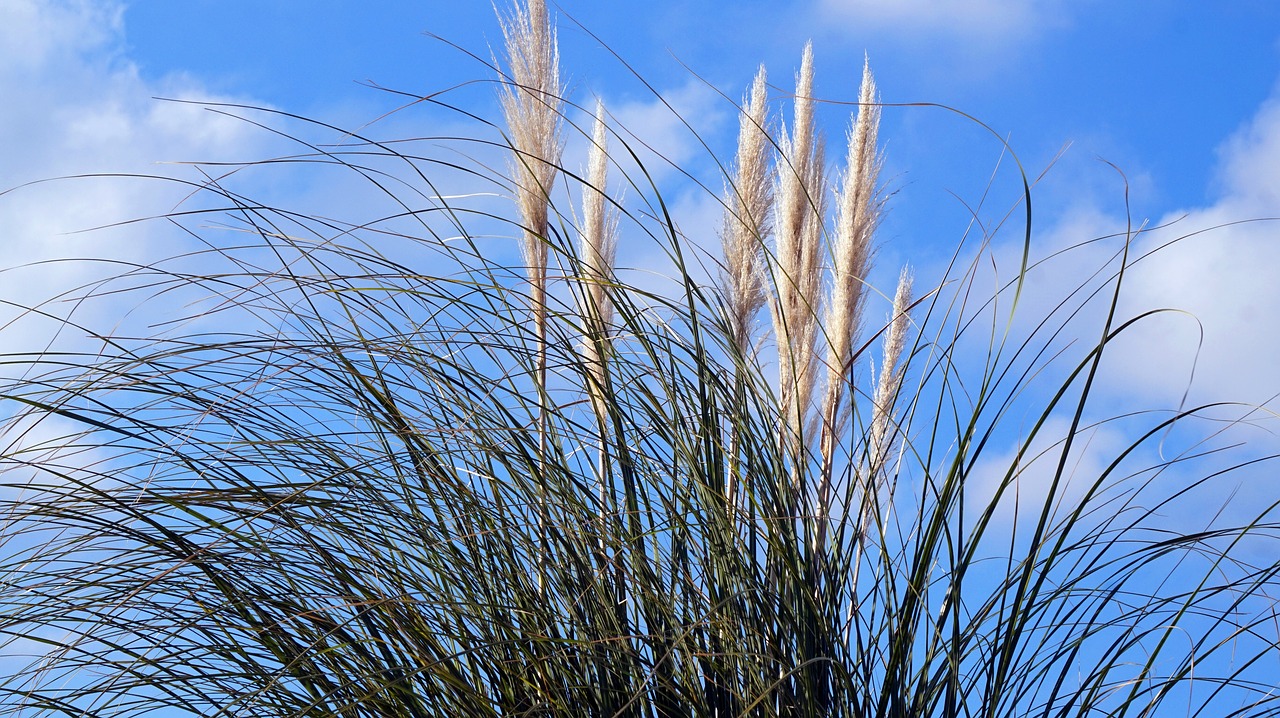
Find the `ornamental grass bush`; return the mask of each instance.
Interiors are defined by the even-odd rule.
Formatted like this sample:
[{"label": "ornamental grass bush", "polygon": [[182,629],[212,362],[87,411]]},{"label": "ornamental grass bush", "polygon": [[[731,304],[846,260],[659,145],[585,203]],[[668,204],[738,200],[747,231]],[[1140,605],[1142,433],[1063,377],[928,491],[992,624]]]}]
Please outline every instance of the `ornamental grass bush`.
[{"label": "ornamental grass bush", "polygon": [[[66,301],[33,306],[94,346],[7,354],[3,449],[2,716],[276,716],[364,718],[450,716],[1261,716],[1277,714],[1276,561],[1274,504],[1196,531],[1173,529],[1169,516],[1195,510],[1267,455],[1212,463],[1221,454],[1203,428],[1243,422],[1252,409],[1226,403],[1096,416],[1095,381],[1111,344],[1149,317],[1120,311],[1134,228],[1119,236],[1119,257],[1040,317],[1018,313],[1034,261],[1030,177],[1005,222],[958,243],[947,275],[934,281],[902,267],[896,288],[870,282],[888,199],[878,132],[883,105],[868,62],[839,150],[827,149],[815,118],[812,50],[804,48],[793,92],[770,87],[763,67],[740,101],[737,152],[722,161],[720,237],[690,241],[645,164],[649,152],[600,105],[573,106],[561,78],[555,28],[543,0],[531,0],[502,15],[504,44],[490,70],[501,118],[450,105],[450,92],[405,100],[450,109],[476,134],[385,142],[297,117],[276,110],[210,105],[290,137],[297,153],[232,167],[199,165],[185,183],[189,202],[156,218],[202,244],[171,260],[115,268],[114,277],[60,298],[174,308],[179,317],[140,332],[80,325]],[[309,214],[258,202],[237,190],[237,177],[278,170],[339,170],[376,200]],[[659,290],[615,265],[620,242],[658,247],[674,269]],[[1090,474],[1076,461],[1093,427],[1117,424],[1128,438]],[[985,274],[996,232],[1019,235],[1020,267],[998,283]],[[585,167],[564,160],[569,145],[588,148]],[[1162,480],[1193,466],[1192,481]]]}]

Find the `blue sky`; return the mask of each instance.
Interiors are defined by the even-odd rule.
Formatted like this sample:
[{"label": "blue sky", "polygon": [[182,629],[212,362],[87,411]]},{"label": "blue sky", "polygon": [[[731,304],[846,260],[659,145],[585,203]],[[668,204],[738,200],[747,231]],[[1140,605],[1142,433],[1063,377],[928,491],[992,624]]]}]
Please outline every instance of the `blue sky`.
[{"label": "blue sky", "polygon": [[[1277,31],[1280,7],[1263,0],[1219,2],[1207,13],[1202,3],[1151,0],[1119,4],[1094,1],[1024,3],[996,0],[899,3],[896,13],[876,9],[890,4],[850,0],[811,0],[807,2],[737,2],[566,3],[562,8],[561,35],[567,74],[577,87],[598,92],[635,85],[571,19],[582,23],[661,89],[683,85],[694,71],[732,96],[748,81],[757,63],[765,63],[783,87],[806,39],[815,41],[820,89],[831,99],[851,99],[862,53],[869,52],[887,102],[930,101],[961,108],[1007,134],[1032,166],[1041,166],[1066,142],[1075,142],[1074,155],[1107,157],[1134,175],[1150,175],[1150,198],[1175,205],[1211,200],[1216,148],[1270,97],[1277,79]],[[354,2],[285,0],[272,2],[135,0],[126,5],[118,48],[147,81],[159,81],[175,72],[188,73],[212,90],[250,97],[299,112],[318,113],[339,106],[377,103],[377,97],[356,83],[365,80],[408,91],[435,89],[444,79],[473,76],[477,68],[423,34],[434,32],[480,53],[499,40],[490,3]],[[888,113],[886,137],[904,148],[903,165],[933,125],[908,113]]]},{"label": "blue sky", "polygon": [[[1135,271],[1125,312],[1175,306],[1197,317],[1161,320],[1119,345],[1104,388],[1114,407],[1134,398],[1174,406],[1190,384],[1192,398],[1227,397],[1262,404],[1280,391],[1280,333],[1271,329],[1280,306],[1278,225],[1257,222],[1195,235],[1201,227],[1280,214],[1280,5],[1268,0],[1182,1],[1022,0],[859,0],[566,2],[557,8],[563,62],[574,100],[587,105],[600,96],[621,123],[716,188],[716,163],[632,74],[632,69],[683,112],[714,151],[730,156],[734,125],[732,100],[740,98],[760,62],[767,66],[778,113],[807,39],[815,44],[818,95],[837,102],[854,99],[863,55],[868,54],[885,103],[935,102],[969,113],[1006,138],[1033,177],[1069,146],[1035,191],[1035,256],[1124,230],[1124,185],[1103,159],[1125,171],[1135,222],[1175,226],[1139,239],[1139,250],[1188,236]],[[191,105],[156,102],[157,97],[264,105],[349,126],[362,126],[403,103],[401,98],[366,87],[366,82],[421,95],[488,74],[482,64],[433,37],[439,35],[485,58],[501,39],[490,3],[306,0],[0,0],[1,187],[78,172],[183,172],[163,161],[259,159],[280,151],[267,133]],[[892,202],[881,236],[878,276],[892,279],[907,262],[927,281],[952,250],[997,163],[1001,168],[984,216],[990,220],[1018,201],[1015,178],[996,138],[954,113],[923,107],[889,107],[881,130]],[[144,262],[173,252],[162,233],[140,227],[85,235],[66,232],[166,211],[183,196],[139,183],[114,181],[30,186],[0,198],[4,265],[61,257],[104,256]],[[1037,275],[1028,315],[1080,283],[1118,248],[1113,242],[1088,246]],[[106,272],[74,263],[8,275],[3,298],[27,304]],[[712,236],[719,212],[715,199],[668,172],[660,176],[689,235]],[[343,191],[319,176],[295,185],[261,187],[283,201],[330,202]],[[398,113],[376,125],[385,137],[441,132],[436,114]],[[0,333],[5,348],[41,346],[47,331],[24,320]],[[845,130],[849,108],[831,104],[822,110],[825,133],[837,145]],[[487,84],[451,95],[496,118],[496,105]],[[1009,267],[1019,233],[1008,230],[996,238],[993,254]],[[623,247],[623,260],[644,267],[645,251]]]}]

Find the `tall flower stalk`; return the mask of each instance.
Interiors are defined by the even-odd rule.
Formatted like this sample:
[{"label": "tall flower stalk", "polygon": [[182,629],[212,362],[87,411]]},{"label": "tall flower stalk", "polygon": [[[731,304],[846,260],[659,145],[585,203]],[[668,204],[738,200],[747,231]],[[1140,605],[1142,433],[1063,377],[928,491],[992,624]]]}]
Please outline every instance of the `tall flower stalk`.
[{"label": "tall flower stalk", "polygon": [[821,247],[826,200],[825,185],[825,165],[821,142],[816,136],[813,111],[813,55],[810,43],[804,50],[801,68],[797,75],[792,132],[781,137],[776,196],[776,246],[772,271],[773,292],[769,296],[775,336],[777,340],[779,372],[779,406],[782,444],[791,455],[795,468],[795,490],[799,491],[806,459],[805,425],[811,405],[816,364],[814,351],[821,294]]},{"label": "tall flower stalk", "polygon": [[[725,269],[722,280],[730,330],[738,358],[737,381],[741,384],[746,363],[754,357],[753,321],[766,300],[766,280],[763,263],[765,243],[772,230],[773,181],[770,172],[770,141],[767,128],[766,69],[761,65],[745,101],[740,115],[737,151],[734,167],[735,173],[726,193],[726,206],[721,235]],[[730,513],[735,510],[739,470],[736,463],[739,427],[733,426],[729,452],[731,465],[726,473],[725,497]]]},{"label": "tall flower stalk", "polygon": [[[502,88],[501,101],[513,154],[512,167],[515,201],[523,228],[521,246],[530,285],[529,296],[535,343],[535,390],[539,396],[537,423],[540,462],[544,462],[549,448],[547,418],[547,298],[550,196],[558,174],[563,148],[562,124],[563,106],[557,43],[544,0],[529,0],[527,6],[517,5],[511,16],[502,26],[510,72],[509,83]],[[548,549],[546,533],[548,529],[544,495],[540,500],[539,529],[542,546],[539,558],[538,587],[544,589]],[[545,484],[544,464],[539,470],[539,480]]]},{"label": "tall flower stalk", "polygon": [[[600,432],[597,467],[600,516],[602,527],[612,502],[607,476],[609,417],[607,360],[612,343],[609,330],[614,312],[608,289],[611,283],[616,246],[617,216],[609,211],[607,202],[608,140],[603,103],[597,103],[585,183],[583,190],[580,246],[579,250],[580,272],[579,312],[585,328],[580,350],[586,370],[587,392]],[[602,542],[599,548],[603,555],[604,547]]]},{"label": "tall flower stalk", "polygon": [[849,133],[846,166],[838,197],[832,279],[824,326],[826,334],[826,381],[821,407],[820,456],[822,461],[817,492],[817,547],[824,545],[831,508],[835,452],[838,438],[851,412],[851,401],[846,401],[854,357],[853,347],[861,322],[865,293],[865,284],[872,252],[872,238],[878,218],[877,185],[881,161],[877,153],[877,138],[880,113],[875,83],[868,62],[864,63],[857,116]]},{"label": "tall flower stalk", "polygon": [[[882,363],[872,399],[870,427],[867,436],[867,460],[861,478],[861,507],[857,530],[858,537],[865,537],[872,511],[880,506],[891,507],[895,487],[891,482],[883,496],[881,483],[886,477],[887,457],[891,454],[896,441],[895,408],[903,377],[902,354],[905,348],[911,320],[909,310],[912,303],[913,278],[909,268],[904,267],[900,275],[888,321],[883,333],[881,356]],[[886,517],[880,518],[882,524]]]}]

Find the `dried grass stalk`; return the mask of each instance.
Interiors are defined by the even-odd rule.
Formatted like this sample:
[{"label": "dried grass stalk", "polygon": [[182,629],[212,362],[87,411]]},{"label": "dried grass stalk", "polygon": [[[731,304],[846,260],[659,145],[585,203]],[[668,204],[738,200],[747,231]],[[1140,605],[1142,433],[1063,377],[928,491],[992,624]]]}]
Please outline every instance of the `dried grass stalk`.
[{"label": "dried grass stalk", "polygon": [[827,377],[821,408],[821,450],[822,466],[818,493],[819,523],[824,524],[830,508],[832,476],[836,440],[851,411],[851,401],[846,402],[846,388],[853,361],[853,340],[859,329],[865,294],[865,278],[869,269],[872,252],[872,238],[879,215],[878,182],[881,160],[877,153],[877,138],[880,113],[875,83],[868,62],[864,62],[858,113],[848,137],[848,153],[844,175],[839,191],[835,235],[835,262],[832,268],[832,286],[824,324],[828,341],[826,361]]},{"label": "dried grass stalk", "polygon": [[895,401],[902,381],[902,370],[899,364],[910,324],[909,308],[912,301],[913,278],[908,267],[904,267],[901,273],[883,340],[882,351],[882,364],[873,399],[872,418],[868,441],[869,456],[868,471],[869,477],[877,477],[883,470],[886,457],[890,452],[893,441],[886,442],[893,419]]},{"label": "dried grass stalk", "polygon": [[[857,526],[859,536],[866,536],[872,512],[881,513],[880,507],[891,508],[896,481],[890,482],[885,490],[887,457],[892,454],[898,433],[895,417],[895,407],[903,375],[901,360],[911,322],[909,312],[912,301],[913,278],[908,268],[903,267],[882,341],[882,363],[873,397],[872,415],[867,438],[867,462],[861,476],[861,507]],[[880,519],[882,523],[888,518],[885,514]]]},{"label": "dried grass stalk", "polygon": [[612,497],[607,475],[609,397],[611,393],[608,382],[607,363],[611,343],[610,330],[613,308],[608,289],[613,282],[613,270],[616,247],[617,213],[609,211],[607,199],[607,181],[608,167],[606,115],[603,104],[598,101],[595,118],[582,201],[583,205],[581,222],[578,307],[585,331],[580,346],[580,355],[587,374],[586,389],[600,430],[597,457],[598,516],[600,523],[596,549],[602,570],[608,564],[605,521],[612,508]]}]

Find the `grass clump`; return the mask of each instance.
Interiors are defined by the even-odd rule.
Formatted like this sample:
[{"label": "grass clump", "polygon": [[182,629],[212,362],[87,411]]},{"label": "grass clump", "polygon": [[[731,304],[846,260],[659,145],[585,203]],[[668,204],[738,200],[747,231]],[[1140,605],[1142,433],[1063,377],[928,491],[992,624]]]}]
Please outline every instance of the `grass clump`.
[{"label": "grass clump", "polygon": [[[1028,193],[1022,272],[974,304],[980,259],[921,294],[904,268],[884,322],[868,310],[875,231],[884,206],[877,138],[880,103],[868,64],[837,190],[828,198],[826,153],[814,121],[812,49],[804,48],[789,131],[769,115],[763,68],[741,106],[737,155],[726,171],[720,284],[699,283],[694,256],[629,143],[599,105],[580,139],[559,76],[555,36],[544,2],[531,0],[506,21],[502,140],[452,140],[463,157],[499,145],[510,155],[506,174],[356,135],[293,160],[346,168],[395,208],[375,221],[346,222],[267,207],[240,196],[221,175],[195,184],[213,207],[168,217],[178,225],[213,216],[236,233],[195,255],[130,269],[118,287],[156,298],[199,296],[210,310],[191,329],[104,338],[94,352],[11,355],[24,374],[0,391],[11,413],[4,449],[3,635],[12,670],[0,684],[0,714],[100,716],[1026,716],[1275,715],[1275,564],[1245,560],[1274,538],[1271,505],[1240,523],[1172,533],[1162,518],[1243,464],[1170,488],[1156,479],[1206,456],[1201,447],[1147,461],[1153,446],[1221,406],[1119,417],[1131,438],[1096,475],[1072,476],[1102,356],[1133,323],[1116,316],[1128,253],[1105,284],[1103,323],[1077,353],[1053,354],[1076,306],[1064,302],[1023,337],[1010,317],[1026,279],[1031,237]],[[621,239],[655,241],[673,259],[678,291],[663,294],[627,284],[613,261]],[[442,182],[500,187],[517,208],[512,219],[481,195],[449,199]],[[525,267],[494,260],[493,226],[518,240]],[[1039,504],[1019,507],[1021,483],[1043,464],[1051,465]],[[561,161],[570,138],[590,148],[584,173]],[[984,352],[966,348],[980,321],[994,322]],[[1016,451],[992,469],[992,454],[1015,431]],[[606,182],[611,168],[634,198],[626,203]],[[82,300],[105,300],[117,287],[103,284]],[[974,484],[994,473],[996,489],[981,496]],[[63,427],[55,439],[35,440],[36,428]]]}]

